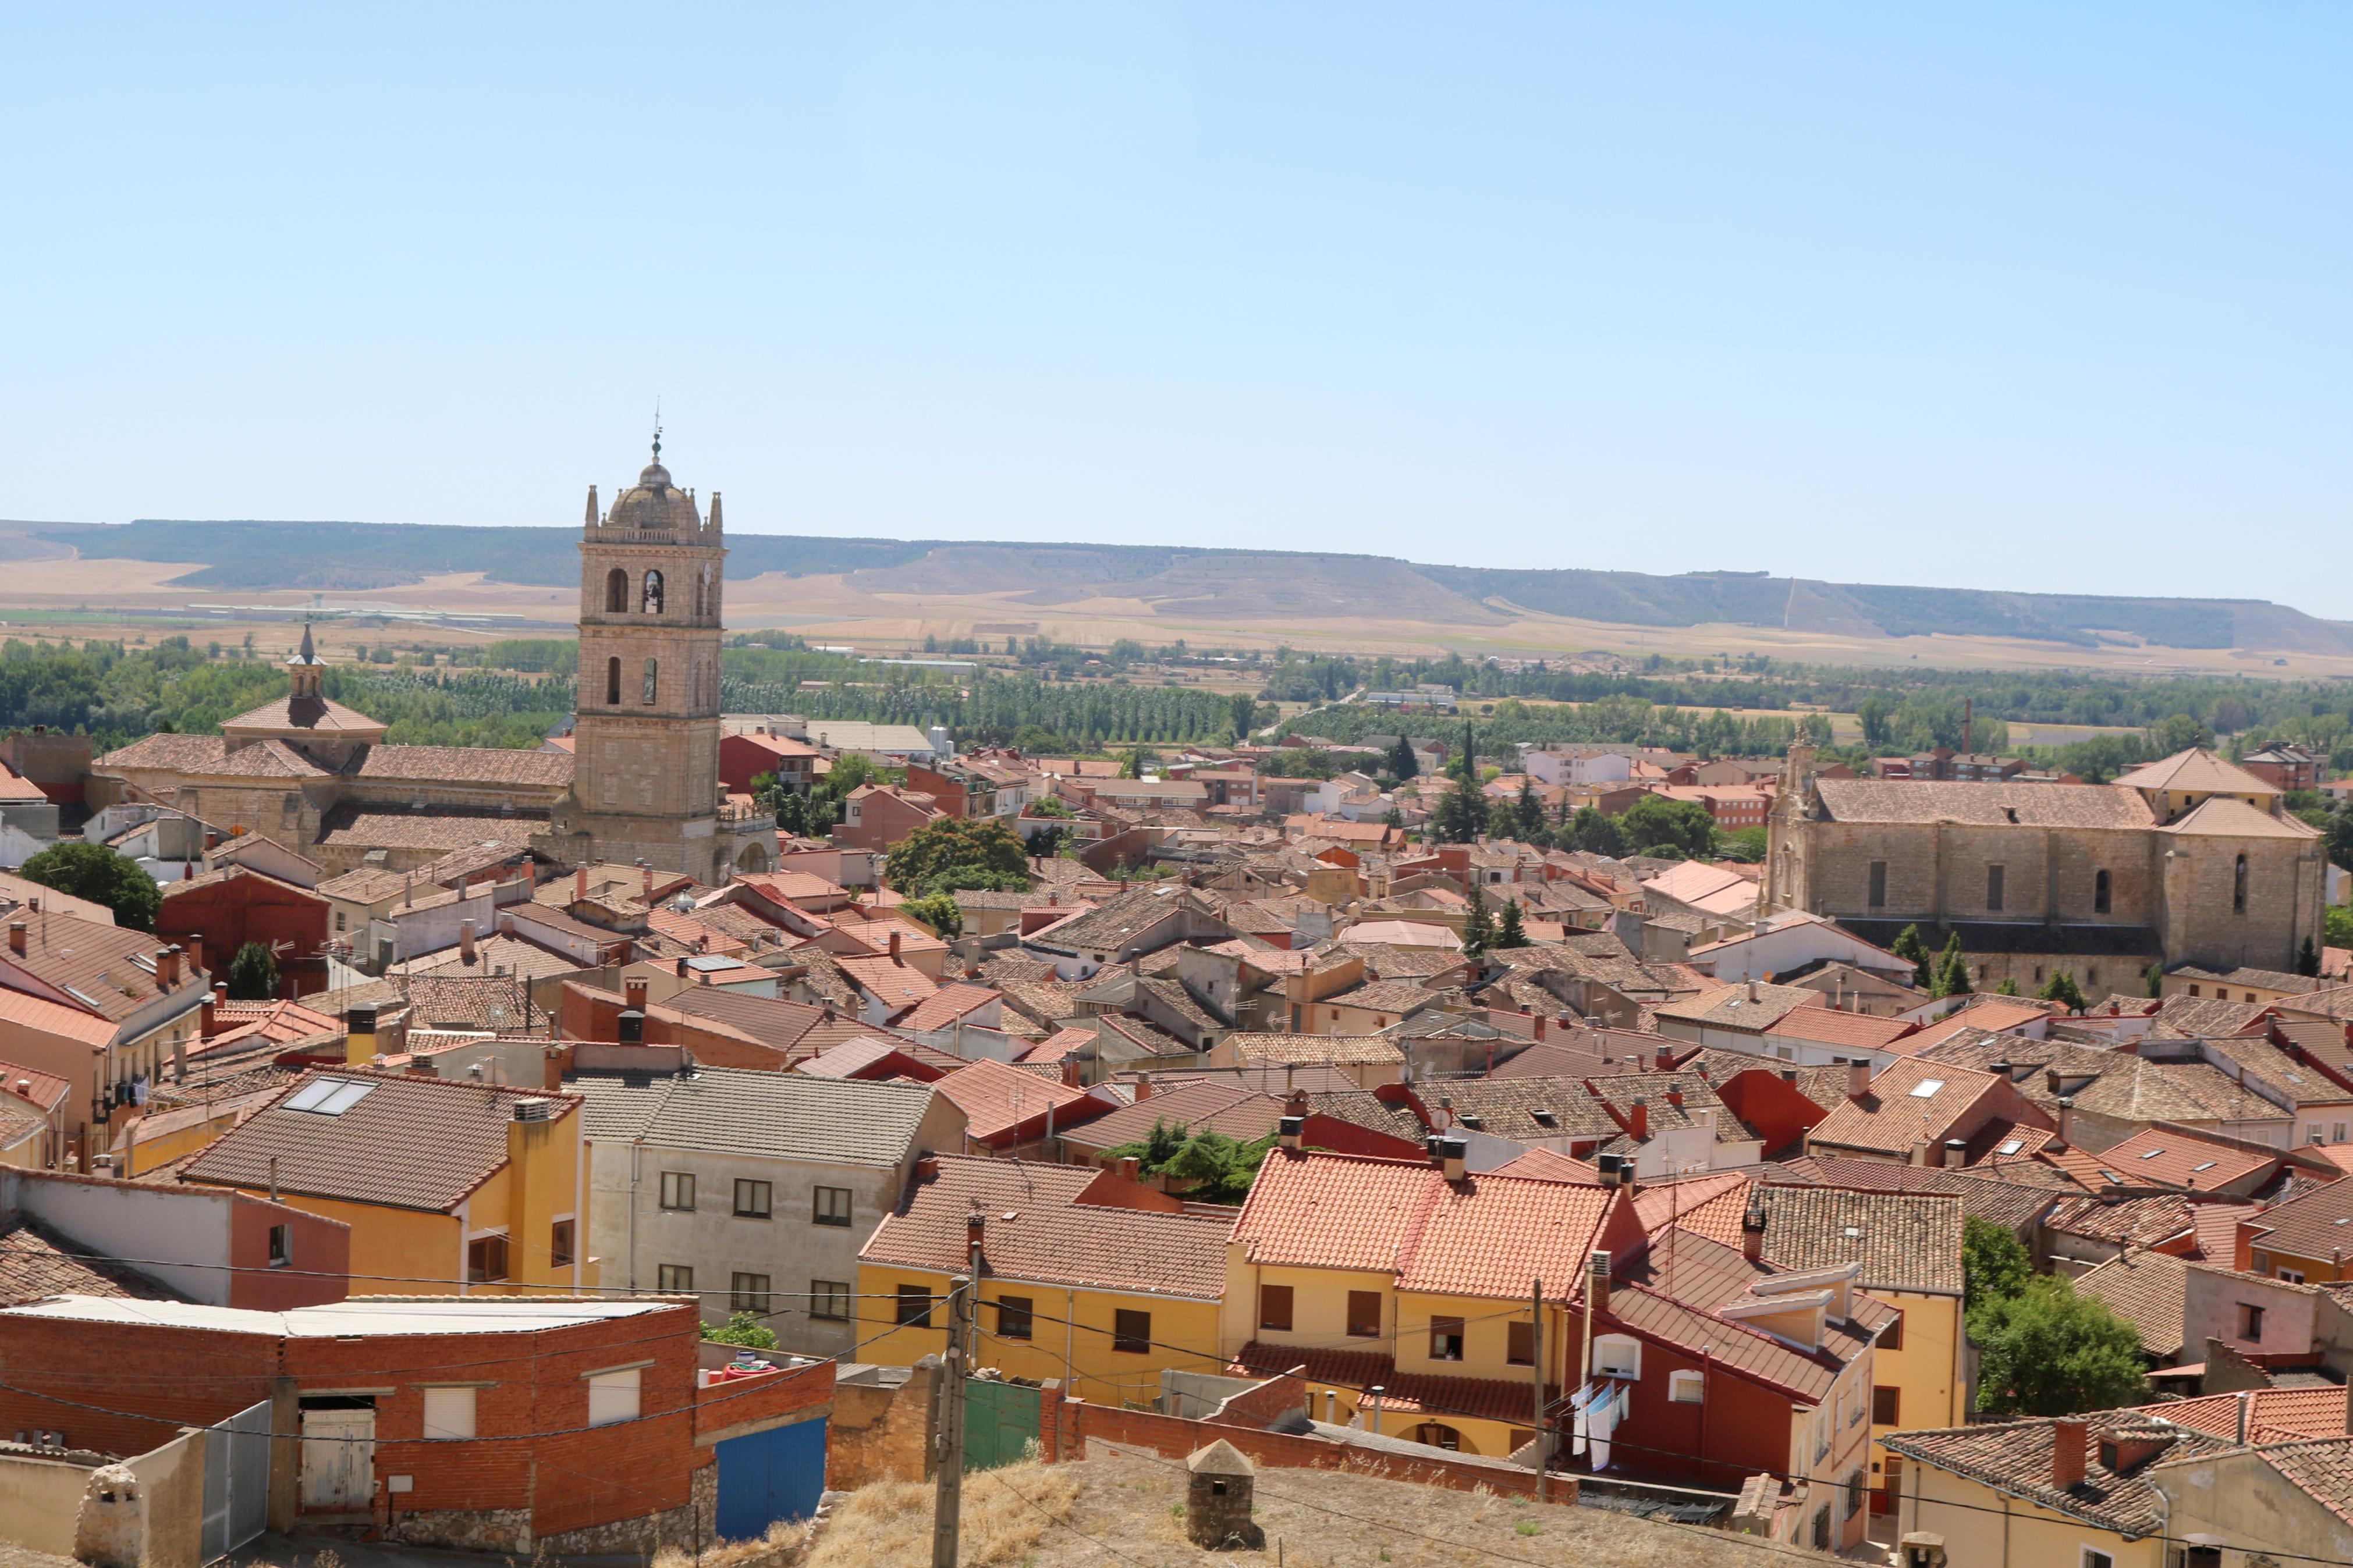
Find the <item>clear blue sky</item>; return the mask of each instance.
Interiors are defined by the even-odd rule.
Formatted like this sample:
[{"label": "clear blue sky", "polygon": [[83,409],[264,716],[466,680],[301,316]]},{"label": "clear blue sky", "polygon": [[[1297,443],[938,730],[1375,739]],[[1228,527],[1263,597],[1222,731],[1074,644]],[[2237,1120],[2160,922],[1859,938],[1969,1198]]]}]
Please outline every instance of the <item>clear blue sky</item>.
[{"label": "clear blue sky", "polygon": [[633,475],[659,394],[680,483],[725,490],[734,530],[1336,547],[1461,563],[1760,569],[1845,580],[2270,597],[2350,618],[2353,9],[2343,5],[1526,5],[995,4],[680,8],[15,6],[5,19],[6,221],[0,232],[0,517],[111,521],[153,515],[572,524],[585,487]]}]

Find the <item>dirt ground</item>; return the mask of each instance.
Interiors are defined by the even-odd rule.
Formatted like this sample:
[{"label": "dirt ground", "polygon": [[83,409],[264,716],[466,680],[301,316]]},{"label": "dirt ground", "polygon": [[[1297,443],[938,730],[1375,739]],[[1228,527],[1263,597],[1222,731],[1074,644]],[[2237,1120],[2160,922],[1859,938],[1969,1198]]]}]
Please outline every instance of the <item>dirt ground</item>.
[{"label": "dirt ground", "polygon": [[[1255,1562],[1289,1568],[1441,1568],[1508,1562],[1545,1568],[1753,1568],[1834,1563],[1837,1559],[1705,1529],[1653,1523],[1612,1513],[1331,1472],[1265,1469],[1256,1478],[1255,1519],[1267,1536],[1262,1555],[1205,1552],[1186,1539],[1182,1510],[1187,1476],[1178,1463],[1097,1445],[1085,1462],[1054,1467],[1022,1465],[965,1478],[964,1568],[1102,1568],[1115,1563],[1166,1568]],[[930,1488],[867,1488],[842,1505],[801,1568],[924,1568],[930,1552]]]}]

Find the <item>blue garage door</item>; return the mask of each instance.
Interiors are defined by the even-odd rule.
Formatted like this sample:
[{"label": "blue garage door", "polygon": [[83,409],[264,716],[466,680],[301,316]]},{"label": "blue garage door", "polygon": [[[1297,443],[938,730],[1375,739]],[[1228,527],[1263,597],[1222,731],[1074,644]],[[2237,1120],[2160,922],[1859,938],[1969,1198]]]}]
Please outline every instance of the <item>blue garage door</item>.
[{"label": "blue garage door", "polygon": [[814,1513],[825,1483],[826,1421],[816,1419],[726,1440],[716,1446],[719,1473],[715,1533],[731,1541],[760,1538],[774,1521],[806,1518]]}]

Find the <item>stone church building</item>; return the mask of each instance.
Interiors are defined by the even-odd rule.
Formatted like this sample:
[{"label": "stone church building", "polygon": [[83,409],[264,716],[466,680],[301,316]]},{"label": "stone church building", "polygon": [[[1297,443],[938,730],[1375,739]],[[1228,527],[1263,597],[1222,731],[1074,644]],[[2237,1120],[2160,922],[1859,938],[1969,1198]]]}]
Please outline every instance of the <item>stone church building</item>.
[{"label": "stone church building", "polygon": [[308,628],[288,664],[288,696],[222,722],[220,735],[154,733],[95,761],[88,792],[92,806],[144,800],[186,812],[218,828],[264,836],[305,854],[331,875],[369,865],[404,870],[481,844],[533,848],[567,864],[638,861],[718,884],[736,869],[766,870],[774,858],[772,818],[727,806],[718,777],[721,621],[725,550],[717,493],[705,518],[660,463],[658,439],[653,460],[602,516],[591,486],[581,542],[580,661],[575,752],[385,744],[385,725],[323,696],[324,668]]},{"label": "stone church building", "polygon": [[2278,788],[2207,751],[2195,748],[2133,770],[2106,786],[2003,782],[1954,783],[1815,777],[1810,748],[1793,746],[1772,815],[1758,910],[1794,909],[1828,916],[1884,947],[1911,923],[1937,949],[1957,931],[1980,990],[2011,978],[2031,993],[2053,970],[2069,969],[2089,994],[2138,991],[2150,963],[2293,971],[2306,941],[2321,945],[2326,860],[2319,832],[2286,812]]}]

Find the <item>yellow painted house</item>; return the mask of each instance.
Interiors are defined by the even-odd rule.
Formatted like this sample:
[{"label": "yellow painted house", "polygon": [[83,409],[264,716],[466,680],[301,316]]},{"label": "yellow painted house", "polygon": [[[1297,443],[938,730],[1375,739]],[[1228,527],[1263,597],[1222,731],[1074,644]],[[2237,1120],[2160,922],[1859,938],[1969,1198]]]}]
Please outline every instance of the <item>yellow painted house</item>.
[{"label": "yellow painted house", "polygon": [[861,1250],[854,1310],[862,1360],[905,1366],[946,1347],[951,1282],[978,1258],[977,1368],[996,1368],[1010,1377],[1063,1380],[1071,1394],[1092,1402],[1146,1406],[1159,1395],[1162,1370],[1219,1373],[1219,1321],[1231,1211],[1203,1211],[1106,1170],[940,1154],[920,1160],[908,1191]]},{"label": "yellow painted house", "polygon": [[185,1182],[233,1187],[350,1225],[352,1294],[501,1294],[586,1289],[598,1284],[596,1260],[585,1255],[590,1187],[578,1095],[355,1068],[308,1073],[272,1102],[206,1148],[182,1172]]}]

